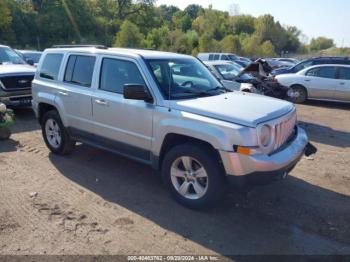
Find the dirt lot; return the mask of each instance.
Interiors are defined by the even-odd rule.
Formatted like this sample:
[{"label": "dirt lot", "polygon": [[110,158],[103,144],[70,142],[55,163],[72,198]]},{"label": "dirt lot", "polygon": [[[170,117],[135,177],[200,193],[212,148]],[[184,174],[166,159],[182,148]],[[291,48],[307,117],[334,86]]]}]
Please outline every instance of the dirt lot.
[{"label": "dirt lot", "polygon": [[[159,176],[148,167],[109,153],[80,144],[70,157],[60,157],[50,154],[42,139],[38,124],[30,110],[16,110],[17,121],[11,141],[0,142],[0,254],[226,254],[350,254],[350,105],[321,102],[310,102],[306,105],[298,106],[299,119],[319,151],[313,159],[303,159],[288,179],[268,186],[256,188],[246,193],[231,190],[226,200],[214,210],[202,212],[188,210],[172,201],[163,188]],[[37,192],[38,196],[30,196],[31,192]]]}]

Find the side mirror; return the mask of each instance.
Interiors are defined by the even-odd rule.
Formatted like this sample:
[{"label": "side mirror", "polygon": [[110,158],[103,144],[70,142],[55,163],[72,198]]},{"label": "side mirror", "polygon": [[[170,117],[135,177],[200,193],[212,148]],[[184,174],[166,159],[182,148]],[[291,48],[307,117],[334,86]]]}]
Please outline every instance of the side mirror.
[{"label": "side mirror", "polygon": [[27,59],[26,61],[28,64],[33,66],[34,65],[34,61],[31,59]]},{"label": "side mirror", "polygon": [[146,101],[147,102],[153,102],[153,98],[152,97],[149,93],[144,85],[138,84],[125,84],[123,88],[123,95],[125,99],[142,100]]}]

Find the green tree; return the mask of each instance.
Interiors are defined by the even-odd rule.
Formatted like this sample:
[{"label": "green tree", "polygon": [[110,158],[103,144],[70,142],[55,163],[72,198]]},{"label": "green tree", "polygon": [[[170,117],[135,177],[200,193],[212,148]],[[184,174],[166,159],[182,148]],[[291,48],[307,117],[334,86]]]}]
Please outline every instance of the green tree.
[{"label": "green tree", "polygon": [[229,29],[232,34],[235,34],[239,35],[243,33],[251,34],[254,33],[255,29],[255,18],[249,15],[236,15],[238,16],[233,16],[229,18],[229,23],[230,29]]},{"label": "green tree", "polygon": [[220,41],[221,51],[225,52],[234,53],[239,53],[241,49],[241,47],[240,38],[236,35],[227,35]]},{"label": "green tree", "polygon": [[276,56],[274,45],[270,42],[272,41],[266,41],[260,45],[256,53],[262,57],[272,57]]},{"label": "green tree", "polygon": [[327,49],[335,46],[334,41],[332,39],[324,37],[320,37],[316,38],[311,39],[310,48],[311,51],[315,51]]},{"label": "green tree", "polygon": [[131,22],[127,20],[125,20],[122,25],[119,32],[117,33],[115,41],[113,46],[118,47],[128,47],[132,48],[143,47],[144,43],[144,37],[140,32],[139,28],[134,24]]},{"label": "green tree", "polygon": [[11,27],[12,19],[11,12],[9,6],[9,2],[6,0],[1,0],[0,3],[0,39],[5,43],[9,43],[13,41],[14,41],[14,37],[13,32]]}]

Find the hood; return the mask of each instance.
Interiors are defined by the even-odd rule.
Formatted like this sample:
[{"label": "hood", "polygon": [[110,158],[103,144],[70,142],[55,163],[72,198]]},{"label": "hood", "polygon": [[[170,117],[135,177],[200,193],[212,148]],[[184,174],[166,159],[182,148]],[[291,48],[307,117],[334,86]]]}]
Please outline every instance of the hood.
[{"label": "hood", "polygon": [[208,97],[176,101],[170,101],[170,107],[176,110],[183,111],[209,117],[237,124],[251,127],[255,127],[260,123],[274,119],[286,114],[295,108],[292,103],[285,101],[260,95],[241,92],[233,92],[231,93],[225,93],[220,95]]},{"label": "hood", "polygon": [[24,64],[0,64],[0,74],[17,74],[21,73],[28,74],[35,74],[36,68],[32,66]]},{"label": "hood", "polygon": [[272,71],[272,75],[284,74],[289,73],[290,73],[290,72],[293,67],[289,67],[287,68],[280,68]]}]

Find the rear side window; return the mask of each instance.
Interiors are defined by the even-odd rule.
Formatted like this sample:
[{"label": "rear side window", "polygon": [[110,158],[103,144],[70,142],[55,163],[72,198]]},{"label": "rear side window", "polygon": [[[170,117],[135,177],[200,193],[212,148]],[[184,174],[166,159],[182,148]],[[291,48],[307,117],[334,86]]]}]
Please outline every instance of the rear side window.
[{"label": "rear side window", "polygon": [[214,55],[212,54],[209,55],[209,60],[214,60]]},{"label": "rear side window", "polygon": [[214,56],[214,60],[219,60],[220,56],[219,54],[215,54]]},{"label": "rear side window", "polygon": [[335,78],[336,71],[336,67],[318,67],[309,70],[306,75],[309,76],[325,78]]},{"label": "rear side window", "polygon": [[350,68],[343,67],[339,67],[339,79],[346,80],[350,80]]},{"label": "rear side window", "polygon": [[47,54],[44,59],[43,63],[40,70],[40,77],[43,78],[54,80],[57,80],[63,56],[63,54]]},{"label": "rear side window", "polygon": [[86,87],[90,87],[91,85],[96,58],[93,56],[91,56],[71,55],[69,58],[66,68],[65,76],[64,77],[64,81],[67,82],[74,84],[80,85]]},{"label": "rear side window", "polygon": [[102,64],[100,80],[100,89],[106,91],[122,94],[123,90],[124,84],[138,84],[145,85],[143,78],[137,66],[133,62],[114,59],[108,58],[104,58]]}]

